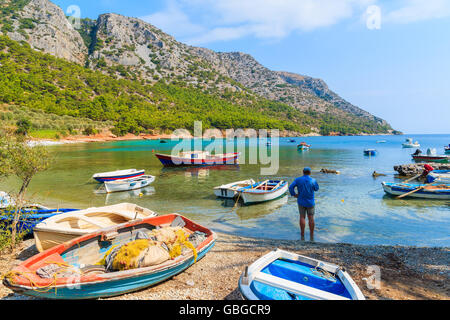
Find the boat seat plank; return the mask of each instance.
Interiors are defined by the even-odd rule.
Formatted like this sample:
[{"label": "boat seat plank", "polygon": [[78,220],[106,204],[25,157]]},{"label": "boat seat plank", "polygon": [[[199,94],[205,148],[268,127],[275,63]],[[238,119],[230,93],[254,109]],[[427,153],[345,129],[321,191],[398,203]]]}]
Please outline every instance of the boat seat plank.
[{"label": "boat seat plank", "polygon": [[108,226],[98,222],[92,219],[85,216],[83,216],[79,215],[75,217],[86,222],[95,226],[102,228],[108,227]]},{"label": "boat seat plank", "polygon": [[308,297],[312,299],[319,300],[348,300],[350,299],[337,295],[321,290],[307,286],[287,280],[273,276],[265,273],[259,272],[252,281],[257,281],[262,283],[268,285],[287,291],[291,293],[300,295]]}]

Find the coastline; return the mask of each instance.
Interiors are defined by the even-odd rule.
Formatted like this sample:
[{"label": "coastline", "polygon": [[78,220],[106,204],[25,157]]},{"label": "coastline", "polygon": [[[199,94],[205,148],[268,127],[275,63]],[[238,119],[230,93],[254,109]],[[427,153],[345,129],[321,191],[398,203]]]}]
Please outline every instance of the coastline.
[{"label": "coastline", "polygon": [[[67,144],[83,143],[106,142],[129,141],[146,140],[150,140],[171,139],[171,134],[142,134],[138,135],[130,134],[118,137],[110,133],[103,133],[89,136],[79,135],[66,137],[59,140],[42,139],[34,138],[29,139],[28,144],[31,146],[35,146],[39,145],[46,146],[51,146]],[[280,138],[285,138],[292,137],[290,138],[311,137],[323,137],[325,136],[316,133],[304,134],[303,135],[297,134],[292,134],[287,133],[280,135]],[[395,135],[388,133],[381,133],[379,134],[369,134],[347,135],[348,136],[376,136]],[[338,135],[328,135],[331,136],[340,136]]]},{"label": "coastline", "polygon": [[[424,300],[435,299],[450,300],[450,248],[425,248],[398,246],[372,246],[345,244],[341,243],[336,244],[314,243],[296,241],[247,238],[218,233],[218,239],[215,246],[204,258],[182,273],[156,286],[136,292],[112,298],[111,300],[241,300],[238,288],[238,279],[246,267],[265,254],[278,248],[330,262],[344,266],[368,300],[407,300],[411,299]],[[21,252],[15,257],[2,256],[0,260],[0,273],[4,274],[13,267],[37,253],[33,238],[21,243]],[[370,279],[371,275],[367,270],[367,266],[379,266],[381,274],[380,289],[369,289],[364,279]],[[29,299],[14,293],[0,284],[0,299],[12,300]]]}]

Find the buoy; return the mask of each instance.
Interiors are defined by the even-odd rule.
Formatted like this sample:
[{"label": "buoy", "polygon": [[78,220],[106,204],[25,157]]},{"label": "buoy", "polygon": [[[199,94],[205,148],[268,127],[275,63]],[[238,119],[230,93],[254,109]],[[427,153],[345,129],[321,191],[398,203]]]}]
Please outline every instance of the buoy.
[{"label": "buoy", "polygon": [[140,192],[139,197],[143,197],[143,193],[141,193]]}]

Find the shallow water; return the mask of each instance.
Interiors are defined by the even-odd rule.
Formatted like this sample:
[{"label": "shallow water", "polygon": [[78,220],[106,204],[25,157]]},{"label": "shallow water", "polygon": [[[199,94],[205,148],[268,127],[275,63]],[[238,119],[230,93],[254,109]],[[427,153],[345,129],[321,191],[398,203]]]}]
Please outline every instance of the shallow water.
[{"label": "shallow water", "polygon": [[[290,143],[288,138],[280,138],[280,169],[274,177],[260,176],[260,166],[245,164],[213,168],[164,168],[152,154],[153,150],[169,153],[175,142],[162,144],[158,141],[131,141],[107,143],[75,144],[50,147],[55,155],[55,161],[50,170],[37,176],[33,181],[28,195],[34,201],[49,206],[83,208],[115,204],[123,202],[133,202],[163,214],[175,212],[180,213],[218,231],[247,236],[280,239],[299,239],[298,211],[295,199],[287,196],[269,203],[237,208],[233,211],[234,201],[217,200],[213,193],[213,187],[230,182],[252,178],[256,180],[267,178],[280,178],[291,182],[301,173],[303,166],[310,166],[320,186],[317,196],[316,223],[316,240],[323,242],[340,242],[364,244],[435,246],[450,246],[450,201],[413,199],[397,200],[385,195],[381,186],[381,181],[395,181],[393,166],[411,162],[410,155],[415,149],[402,149],[401,144],[407,136],[371,136],[367,137],[324,137],[296,138],[297,143]],[[108,195],[95,192],[99,185],[90,178],[94,173],[129,168],[146,169],[146,173],[157,176],[151,187],[142,190]],[[450,144],[450,135],[413,135],[414,140],[420,140],[424,153],[428,147],[436,148],[440,154],[444,152],[443,146]],[[313,145],[310,151],[298,152],[295,145],[304,140]],[[11,179],[0,184],[1,190],[10,191],[18,184]],[[376,148],[379,153],[374,157],[363,156],[364,148]],[[239,139],[237,144],[245,144],[247,151],[256,145],[256,140],[247,141]],[[341,171],[340,175],[318,173],[322,167]],[[388,175],[374,180],[371,175],[374,170]],[[377,144],[378,140],[387,140],[387,143]]]}]

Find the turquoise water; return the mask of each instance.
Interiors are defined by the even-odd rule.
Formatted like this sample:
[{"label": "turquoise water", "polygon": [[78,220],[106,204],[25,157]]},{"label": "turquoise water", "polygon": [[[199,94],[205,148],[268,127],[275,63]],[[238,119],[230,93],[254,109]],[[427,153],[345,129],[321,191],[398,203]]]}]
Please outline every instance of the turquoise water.
[{"label": "turquoise water", "polygon": [[[407,136],[324,137],[296,138],[297,143],[304,141],[312,144],[312,150],[304,152],[297,151],[295,143],[290,143],[288,138],[280,139],[280,168],[275,176],[260,176],[260,165],[245,164],[215,168],[163,168],[151,151],[169,152],[176,143],[161,144],[157,141],[131,141],[107,143],[73,144],[51,147],[56,159],[50,170],[40,174],[33,180],[29,194],[33,201],[54,207],[68,207],[83,208],[115,204],[123,202],[133,202],[163,214],[175,212],[180,213],[218,231],[247,236],[280,239],[300,239],[296,200],[288,196],[269,203],[233,209],[234,202],[217,199],[213,193],[213,187],[239,180],[250,179],[279,178],[291,182],[301,173],[303,166],[310,166],[321,188],[317,195],[316,240],[322,242],[339,242],[367,244],[433,246],[450,246],[450,201],[410,199],[396,200],[385,195],[381,186],[381,181],[395,181],[393,165],[411,163],[412,149],[402,149],[401,143],[409,136],[422,144],[422,150],[432,147],[443,153],[443,146],[450,144],[450,135],[414,135]],[[100,186],[90,178],[94,173],[129,168],[146,169],[147,173],[157,177],[152,186],[141,191],[120,193],[108,195],[94,192]],[[365,147],[378,149],[378,156],[368,158],[362,154]],[[15,181],[9,180],[0,184],[1,190],[10,191],[17,185]],[[256,145],[257,140],[238,140],[239,145],[245,144],[247,151]],[[340,175],[318,173],[322,167],[341,171]],[[388,175],[374,180],[371,175],[374,170]],[[377,140],[387,140],[385,144],[376,144]]]}]

